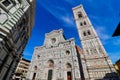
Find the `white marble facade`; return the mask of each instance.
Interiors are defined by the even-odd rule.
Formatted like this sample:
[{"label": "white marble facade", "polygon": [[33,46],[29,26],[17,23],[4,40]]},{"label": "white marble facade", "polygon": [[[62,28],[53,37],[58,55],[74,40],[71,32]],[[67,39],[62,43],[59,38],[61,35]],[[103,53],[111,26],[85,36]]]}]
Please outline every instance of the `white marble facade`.
[{"label": "white marble facade", "polygon": [[76,23],[76,26],[78,31],[79,37],[81,41],[82,49],[83,47],[83,53],[85,54],[81,55],[84,59],[81,60],[82,62],[84,76],[85,80],[112,80],[110,79],[115,80],[119,80],[115,70],[111,62],[111,61],[108,56],[107,53],[104,48],[96,32],[85,11],[84,10],[83,6],[82,5],[78,5],[80,6],[77,6],[72,9],[73,11],[74,18]]},{"label": "white marble facade", "polygon": [[12,77],[14,73],[19,61],[21,58],[23,54],[23,52],[28,41],[31,36],[32,30],[34,24],[35,8],[36,4],[36,0],[0,0],[0,80],[12,80]]},{"label": "white marble facade", "polygon": [[32,80],[80,80],[81,76],[80,77],[80,72],[78,60],[77,51],[75,45],[74,39],[73,38],[68,40],[67,41],[63,35],[63,30],[61,29],[59,30],[55,30],[51,32],[46,34],[45,36],[44,45],[39,47],[35,47],[34,52],[31,63],[27,77],[27,79]]}]

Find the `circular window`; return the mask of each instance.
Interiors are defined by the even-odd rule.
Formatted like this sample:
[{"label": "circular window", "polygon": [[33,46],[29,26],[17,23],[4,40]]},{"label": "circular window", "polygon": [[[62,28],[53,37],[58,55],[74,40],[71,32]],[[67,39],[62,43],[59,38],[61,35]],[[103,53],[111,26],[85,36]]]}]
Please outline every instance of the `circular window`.
[{"label": "circular window", "polygon": [[54,61],[50,59],[48,62],[48,66],[50,67],[54,67]]},{"label": "circular window", "polygon": [[40,58],[40,55],[37,55],[38,59]]},{"label": "circular window", "polygon": [[53,43],[57,42],[56,41],[56,38],[52,38],[51,41]]},{"label": "circular window", "polygon": [[67,63],[66,66],[68,68],[72,68],[72,65],[69,63]]},{"label": "circular window", "polygon": [[69,55],[70,53],[70,51],[68,49],[66,52],[66,55]]}]

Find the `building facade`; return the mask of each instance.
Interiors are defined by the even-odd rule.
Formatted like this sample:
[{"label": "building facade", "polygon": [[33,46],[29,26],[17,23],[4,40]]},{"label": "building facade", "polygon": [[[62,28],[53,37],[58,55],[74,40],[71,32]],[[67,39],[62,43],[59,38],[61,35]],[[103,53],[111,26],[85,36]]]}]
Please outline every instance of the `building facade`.
[{"label": "building facade", "polygon": [[75,7],[71,10],[73,10],[73,13],[76,24],[78,31],[79,36],[81,41],[81,43],[83,50],[83,57],[82,61],[83,67],[83,72],[85,76],[85,79],[88,80],[99,80],[103,79],[104,80],[104,79],[111,80],[109,79],[119,80],[115,70],[111,62],[111,61],[108,56],[100,40],[91,23],[85,11],[84,10],[82,5]]},{"label": "building facade", "polygon": [[120,78],[120,59],[117,61],[116,62],[114,65],[114,66],[116,70],[119,75]]},{"label": "building facade", "polygon": [[12,75],[13,75],[17,65],[21,57],[26,44],[31,34],[31,31],[34,23],[35,7],[35,0],[0,0],[0,80],[8,80],[12,79]]},{"label": "building facade", "polygon": [[63,37],[63,32],[60,28],[60,30],[55,30],[51,32],[46,34],[45,36],[44,45],[39,47],[35,47],[33,57],[32,55],[32,59],[30,67],[27,75],[27,79],[30,80],[79,80],[81,79],[81,75],[79,63],[79,54],[76,48],[75,44],[74,39],[70,38],[72,39],[66,40],[64,36]]},{"label": "building facade", "polygon": [[30,65],[30,61],[26,59],[22,58],[21,57],[20,61],[17,66],[15,73],[13,77],[13,80],[25,80],[27,75],[28,70]]}]

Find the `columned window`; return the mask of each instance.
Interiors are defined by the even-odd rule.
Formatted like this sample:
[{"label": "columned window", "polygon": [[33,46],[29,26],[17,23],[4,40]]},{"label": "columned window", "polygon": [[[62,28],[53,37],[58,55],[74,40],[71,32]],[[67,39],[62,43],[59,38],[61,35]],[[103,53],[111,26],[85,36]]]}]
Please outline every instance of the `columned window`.
[{"label": "columned window", "polygon": [[80,26],[83,26],[83,23],[81,21]]},{"label": "columned window", "polygon": [[82,18],[82,13],[80,12],[78,12],[78,18]]},{"label": "columned window", "polygon": [[89,30],[87,31],[88,35],[92,35],[91,34]]},{"label": "columned window", "polygon": [[83,35],[86,36],[86,32],[84,30]]},{"label": "columned window", "polygon": [[84,25],[86,25],[86,21],[84,21]]}]

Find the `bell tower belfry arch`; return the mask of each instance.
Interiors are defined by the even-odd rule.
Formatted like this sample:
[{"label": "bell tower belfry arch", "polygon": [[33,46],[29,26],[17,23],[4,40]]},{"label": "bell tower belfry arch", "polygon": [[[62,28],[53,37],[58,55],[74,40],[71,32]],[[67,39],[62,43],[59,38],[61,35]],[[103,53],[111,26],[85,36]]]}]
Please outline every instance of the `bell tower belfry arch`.
[{"label": "bell tower belfry arch", "polygon": [[88,75],[84,77],[86,78],[85,79],[93,80],[94,79],[115,79],[117,75],[115,75],[115,71],[116,72],[111,62],[111,61],[108,56],[98,36],[89,19],[85,11],[84,10],[82,5],[79,5],[79,6],[72,8],[74,17],[76,24],[76,26],[78,30],[79,37],[81,41],[81,44],[83,49],[84,63],[87,66],[84,66],[86,70],[82,70],[84,71],[84,75]]}]

